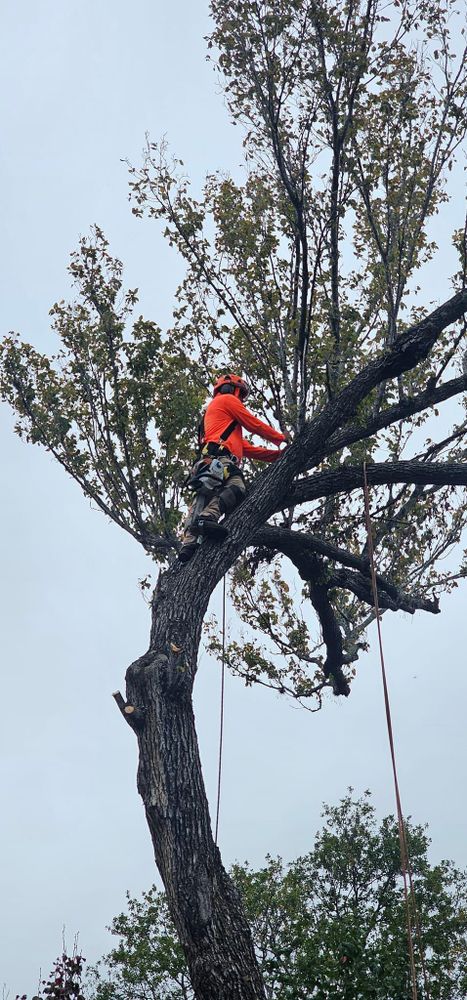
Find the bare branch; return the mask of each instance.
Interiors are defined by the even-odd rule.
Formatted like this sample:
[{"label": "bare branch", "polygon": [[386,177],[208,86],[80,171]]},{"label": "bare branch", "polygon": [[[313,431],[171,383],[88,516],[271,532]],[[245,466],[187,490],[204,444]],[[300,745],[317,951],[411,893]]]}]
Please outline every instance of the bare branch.
[{"label": "bare branch", "polygon": [[[408,483],[420,485],[467,486],[467,464],[449,463],[434,463],[414,461],[409,460],[391,463],[375,463],[367,466],[368,482],[372,485],[384,485],[398,483]],[[296,482],[285,500],[281,500],[281,505],[279,509],[312,501],[319,498],[363,488],[363,466],[359,467],[343,465],[337,469],[324,471]]]},{"label": "bare branch", "polygon": [[434,382],[429,382],[426,389],[415,396],[406,398],[395,405],[382,411],[365,425],[354,424],[337,431],[328,439],[326,447],[326,455],[331,454],[355,442],[374,435],[379,431],[401,420],[405,420],[431,406],[467,391],[467,374],[436,387]]},{"label": "bare branch", "polygon": [[[398,592],[398,597],[390,596],[386,590],[382,590],[378,584],[378,600],[381,607],[393,611],[403,611],[413,615],[418,609],[434,614],[440,613],[439,603],[437,599],[431,600],[416,596],[408,595],[394,585],[391,585],[392,592]],[[332,571],[328,578],[330,588],[335,587],[349,590],[363,602],[373,606],[373,596],[370,583],[362,575],[347,569],[340,569]]]},{"label": "bare branch", "polygon": [[[271,548],[288,556],[299,569],[299,565],[306,565],[306,571],[310,574],[314,567],[315,577],[319,570],[323,578],[326,591],[335,587],[348,589],[366,603],[372,604],[369,561],[365,558],[356,556],[339,548],[313,535],[288,529],[268,526],[258,532],[253,540],[254,544]],[[377,574],[378,594],[381,606],[390,610],[402,610],[412,614],[417,610],[422,610],[432,613],[439,613],[438,602],[407,594],[398,586],[381,575]],[[329,570],[326,565],[318,561],[317,554],[357,570],[357,573],[346,570]]]}]

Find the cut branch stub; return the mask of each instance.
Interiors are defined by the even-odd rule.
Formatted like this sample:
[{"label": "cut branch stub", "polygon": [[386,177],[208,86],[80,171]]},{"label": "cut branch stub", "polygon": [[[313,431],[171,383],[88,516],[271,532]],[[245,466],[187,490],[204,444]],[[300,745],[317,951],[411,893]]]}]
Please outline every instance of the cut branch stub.
[{"label": "cut branch stub", "polygon": [[113,693],[113,697],[125,720],[132,729],[139,732],[144,726],[145,720],[145,713],[144,709],[138,707],[127,703],[119,691]]}]

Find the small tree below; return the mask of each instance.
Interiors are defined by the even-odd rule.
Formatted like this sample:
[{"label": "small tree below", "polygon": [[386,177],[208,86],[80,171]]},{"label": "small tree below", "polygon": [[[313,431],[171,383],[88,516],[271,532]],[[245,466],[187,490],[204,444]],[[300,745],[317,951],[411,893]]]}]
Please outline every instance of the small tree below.
[{"label": "small tree below", "polygon": [[[286,866],[280,858],[267,858],[265,866],[256,872],[247,864],[232,866],[231,875],[241,893],[252,932],[268,1000],[329,1000],[336,997],[359,1000],[406,1000],[411,992],[397,822],[389,816],[378,825],[369,793],[357,800],[349,793],[336,807],[324,806],[324,824],[310,853]],[[87,990],[90,1000],[190,1000],[194,996],[186,963],[170,918],[165,895],[153,888],[138,899],[128,896],[128,911],[114,918],[110,930],[119,943],[90,973]],[[407,825],[416,894],[420,914],[425,961],[430,979],[431,1000],[460,1000],[467,995],[467,876],[447,860],[432,866],[427,855],[429,840],[423,827]],[[419,969],[419,997],[424,999],[423,980]]]},{"label": "small tree below", "polygon": [[[55,962],[47,980],[40,980],[38,992],[31,1000],[84,1000],[82,980],[85,959],[74,947],[71,956],[64,952]],[[17,994],[15,1000],[27,1000],[26,994],[21,995]]]}]

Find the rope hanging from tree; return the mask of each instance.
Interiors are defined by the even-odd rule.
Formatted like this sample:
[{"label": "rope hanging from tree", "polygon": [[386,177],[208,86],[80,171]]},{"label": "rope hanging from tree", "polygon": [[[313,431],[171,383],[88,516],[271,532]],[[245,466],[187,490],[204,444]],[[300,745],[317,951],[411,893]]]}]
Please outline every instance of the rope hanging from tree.
[{"label": "rope hanging from tree", "polygon": [[[366,462],[363,462],[363,487],[366,529],[371,582],[377,629],[386,718],[396,802],[402,874],[403,878],[412,991],[412,1000],[418,1000],[417,979],[415,960],[411,906],[412,901],[414,922],[424,982],[426,1000],[430,1000],[429,982],[424,955],[419,915],[416,901],[411,863],[408,848],[405,823],[402,809],[397,768],[389,693],[382,640],[381,619],[378,596],[373,543],[373,532],[370,511],[369,494]],[[226,632],[226,575],[223,579],[222,610],[222,638],[220,714],[217,789],[215,832],[215,845],[218,839],[222,773],[225,695],[225,675],[226,659],[225,654]]]},{"label": "rope hanging from tree", "polygon": [[401,804],[389,694],[382,641],[381,622],[375,567],[372,526],[370,511],[366,461],[363,465],[363,487],[368,550],[373,598],[377,627],[385,708],[396,801],[400,849],[406,911],[407,930],[412,986],[412,999],[418,1000],[412,921],[410,909],[410,896],[412,901],[417,940],[423,974],[426,999],[430,1000],[429,984],[421,936],[420,923],[414,888],[412,870],[408,848],[405,824]]}]

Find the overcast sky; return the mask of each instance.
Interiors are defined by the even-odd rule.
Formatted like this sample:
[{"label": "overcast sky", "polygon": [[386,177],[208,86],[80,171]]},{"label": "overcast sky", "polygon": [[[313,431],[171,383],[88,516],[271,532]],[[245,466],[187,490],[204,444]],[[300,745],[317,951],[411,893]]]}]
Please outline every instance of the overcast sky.
[{"label": "overcast sky", "polygon": [[[151,563],[134,541],[89,506],[77,487],[43,450],[23,444],[14,434],[12,414],[1,408],[1,545],[0,616],[2,724],[0,735],[0,979],[14,994],[36,990],[40,965],[46,974],[60,949],[63,924],[70,944],[78,931],[83,952],[93,962],[111,945],[105,926],[124,907],[125,891],[140,893],[156,879],[151,845],[135,784],[136,746],[110,695],[123,684],[125,667],[148,647],[149,614],[136,582],[151,570]],[[220,168],[237,170],[241,159],[239,130],[230,126],[202,40],[208,30],[207,3],[109,0],[3,0],[1,7],[0,75],[1,114],[0,187],[2,226],[0,332],[14,329],[37,347],[52,353],[57,346],[50,332],[48,311],[55,300],[70,294],[66,259],[94,221],[104,229],[114,253],[125,262],[127,285],[140,288],[141,311],[162,325],[170,322],[173,293],[182,272],[180,262],[162,240],[156,225],[134,220],[128,207],[126,158],[138,165],[146,133],[167,138],[198,186],[205,172]],[[322,712],[312,716],[262,689],[245,690],[240,681],[228,677],[220,845],[227,864],[238,858],[260,863],[268,851],[288,859],[310,850],[324,800],[335,804],[351,784],[359,793],[370,787],[380,817],[393,811],[393,792],[374,632],[370,654],[362,659],[350,700],[329,698]],[[433,859],[452,858],[463,867],[467,861],[467,813],[465,797],[466,593],[462,588],[442,601],[442,616],[385,616],[383,626],[390,679],[404,809],[418,821],[430,823]],[[202,657],[196,687],[196,710],[208,793],[215,800],[220,675],[216,664]],[[443,248],[424,279],[439,301],[450,296],[448,239],[462,208],[459,201],[437,218],[437,236]]]}]

